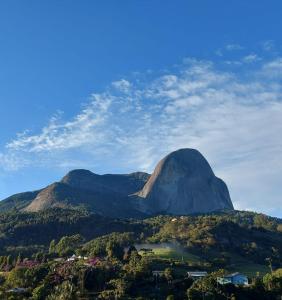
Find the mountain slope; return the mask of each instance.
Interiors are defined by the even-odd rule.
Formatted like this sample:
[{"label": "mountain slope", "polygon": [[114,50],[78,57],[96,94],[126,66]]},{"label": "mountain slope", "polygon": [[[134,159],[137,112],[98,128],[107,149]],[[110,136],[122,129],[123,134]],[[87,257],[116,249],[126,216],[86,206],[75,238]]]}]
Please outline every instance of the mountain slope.
[{"label": "mountain slope", "polygon": [[119,217],[123,218],[134,217],[141,217],[158,214],[173,214],[177,215],[210,212],[220,210],[234,210],[227,187],[223,181],[215,176],[210,166],[206,160],[196,149],[181,149],[171,153],[159,162],[151,176],[147,173],[139,172],[128,174],[113,174],[99,175],[87,170],[80,169],[71,171],[58,182],[52,184],[37,192],[15,195],[5,200],[2,206],[5,210],[15,207],[30,212],[36,212],[56,207],[65,208],[83,207],[95,213],[111,217]]},{"label": "mountain slope", "polygon": [[134,217],[143,215],[132,206],[131,202],[127,196],[130,194],[143,187],[149,175],[145,173],[135,173],[123,175],[98,175],[86,170],[73,170],[66,175],[60,182],[52,184],[41,191],[36,197],[25,209],[26,211],[33,212],[56,207],[64,208],[71,207],[83,206],[92,211],[98,214],[114,217]]},{"label": "mountain slope", "polygon": [[144,184],[146,183],[150,176],[149,174],[142,172],[137,172],[129,174],[111,174],[99,175],[87,170],[80,169],[69,172],[61,181],[61,182],[75,188],[92,191],[98,191],[102,192],[106,191],[119,194],[123,196],[127,196],[143,188]]},{"label": "mountain slope", "polygon": [[13,209],[19,210],[25,207],[31,203],[36,197],[40,192],[40,190],[36,191],[28,192],[25,192],[16,194],[9,197],[0,201],[0,212],[4,212]]}]

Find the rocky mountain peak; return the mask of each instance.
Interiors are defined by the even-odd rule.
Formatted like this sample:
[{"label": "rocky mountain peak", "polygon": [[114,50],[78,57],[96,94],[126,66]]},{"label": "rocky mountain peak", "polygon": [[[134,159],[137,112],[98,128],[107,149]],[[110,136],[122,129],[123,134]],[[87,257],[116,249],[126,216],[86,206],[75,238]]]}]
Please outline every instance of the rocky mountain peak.
[{"label": "rocky mountain peak", "polygon": [[233,209],[233,207],[227,187],[223,181],[215,176],[209,164],[200,152],[194,149],[180,149],[169,154],[159,162],[150,178],[141,191],[137,195],[145,200],[140,206],[143,211],[158,213],[163,212],[174,214],[196,213],[201,212],[208,212],[223,209]]}]

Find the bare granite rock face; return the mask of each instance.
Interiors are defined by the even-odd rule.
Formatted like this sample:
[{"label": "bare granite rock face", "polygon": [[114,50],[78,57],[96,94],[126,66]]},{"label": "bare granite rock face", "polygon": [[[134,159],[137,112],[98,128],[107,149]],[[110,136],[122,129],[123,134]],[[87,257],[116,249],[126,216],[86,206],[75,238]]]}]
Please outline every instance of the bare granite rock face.
[{"label": "bare granite rock face", "polygon": [[226,184],[220,179],[215,176],[209,164],[202,154],[196,150],[192,149],[181,149],[171,153],[161,160],[156,167],[153,173],[141,191],[136,194],[139,199],[139,209],[144,212],[149,214],[166,213],[178,215],[196,213],[203,213],[226,209],[233,210],[233,206],[230,197]]}]

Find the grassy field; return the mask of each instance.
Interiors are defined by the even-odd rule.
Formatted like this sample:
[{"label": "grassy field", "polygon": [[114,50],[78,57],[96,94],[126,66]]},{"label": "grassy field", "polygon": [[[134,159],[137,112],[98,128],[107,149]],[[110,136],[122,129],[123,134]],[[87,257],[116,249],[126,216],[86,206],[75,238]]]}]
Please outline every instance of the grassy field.
[{"label": "grassy field", "polygon": [[250,277],[254,277],[258,275],[261,277],[262,276],[263,276],[271,270],[268,269],[270,268],[265,265],[263,265],[251,262],[244,258],[238,255],[233,255],[231,256],[232,264],[230,268],[226,268],[231,272],[238,272],[243,273],[248,276]]},{"label": "grassy field", "polygon": [[260,277],[264,276],[265,274],[270,272],[269,268],[266,266],[258,264],[247,262],[245,263],[240,263],[236,264],[229,269],[232,272],[239,272],[244,274],[248,276],[249,277],[254,277],[258,275]]},{"label": "grassy field", "polygon": [[155,248],[157,249],[153,249],[153,251],[154,255],[158,256],[158,257],[166,259],[170,259],[182,261],[199,262],[201,259],[199,257],[187,252],[181,251],[176,250],[178,249],[166,248]]},{"label": "grassy field", "polygon": [[197,256],[177,248],[169,247],[168,246],[164,247],[160,246],[161,247],[154,247],[152,250],[151,254],[146,254],[142,251],[140,251],[138,252],[142,255],[152,255],[152,254],[157,257],[163,259],[170,259],[187,262],[199,262],[203,260],[201,258]]},{"label": "grassy field", "polygon": [[[185,263],[190,263],[195,264],[204,262],[203,258],[200,257],[185,251],[180,248],[160,245],[159,247],[154,246],[151,252],[145,254],[141,249],[138,254],[152,256],[155,258],[166,260],[170,260],[171,259],[175,261],[179,261]],[[269,272],[269,268],[265,265],[256,264],[249,261],[238,255],[231,255],[231,265],[225,269],[230,272],[239,272],[244,274],[249,277],[262,276]]]}]

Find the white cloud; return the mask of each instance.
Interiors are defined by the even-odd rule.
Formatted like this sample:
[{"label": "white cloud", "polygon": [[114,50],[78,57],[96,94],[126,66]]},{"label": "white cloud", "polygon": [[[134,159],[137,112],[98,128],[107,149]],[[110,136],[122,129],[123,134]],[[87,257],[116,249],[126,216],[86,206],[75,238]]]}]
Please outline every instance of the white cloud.
[{"label": "white cloud", "polygon": [[97,166],[105,171],[114,170],[142,170],[151,171],[159,159],[169,152],[182,147],[191,147],[199,149],[209,160],[216,174],[220,176],[227,182],[236,207],[242,209],[250,209],[272,213],[271,207],[280,207],[282,163],[282,142],[280,137],[282,130],[282,89],[280,84],[282,77],[282,59],[278,58],[268,62],[261,61],[256,70],[248,68],[248,63],[239,74],[225,69],[209,61],[200,61],[193,59],[186,59],[184,64],[177,72],[163,74],[148,82],[130,82],[123,79],[114,83],[104,94],[92,94],[90,101],[74,119],[66,122],[59,118],[53,118],[47,126],[38,134],[25,133],[7,144],[7,148],[0,156],[0,166],[14,165],[14,168],[33,163],[57,167],[80,167]]},{"label": "white cloud", "polygon": [[116,81],[112,82],[112,85],[118,90],[122,92],[127,92],[129,91],[131,86],[130,82],[124,79],[123,79]]},{"label": "white cloud", "polygon": [[18,135],[18,138],[8,143],[6,147],[13,151],[38,152],[69,149],[76,148],[89,143],[99,143],[103,142],[104,132],[101,128],[106,121],[107,116],[106,113],[113,100],[112,96],[101,94],[102,95],[92,94],[90,102],[73,120],[61,123],[59,119],[56,117],[51,118],[50,123],[42,129],[41,133],[37,135],[29,135],[28,132]]},{"label": "white cloud", "polygon": [[244,57],[243,57],[242,61],[246,63],[253,63],[261,60],[261,58],[256,54],[253,53],[248,55]]},{"label": "white cloud", "polygon": [[263,75],[268,75],[269,77],[276,78],[280,78],[281,81],[282,71],[282,58],[278,57],[280,58],[276,58],[276,59],[269,62],[264,65],[263,68],[262,73],[263,71]]}]

